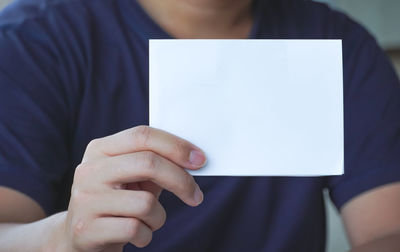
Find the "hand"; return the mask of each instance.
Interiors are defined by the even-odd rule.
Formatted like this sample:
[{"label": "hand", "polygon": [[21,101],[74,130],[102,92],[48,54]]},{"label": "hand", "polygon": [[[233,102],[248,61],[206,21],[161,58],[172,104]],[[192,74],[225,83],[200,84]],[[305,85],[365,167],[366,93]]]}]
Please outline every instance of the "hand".
[{"label": "hand", "polygon": [[87,147],[81,164],[76,168],[69,206],[64,226],[61,242],[68,251],[121,251],[124,245],[129,242],[138,247],[143,247],[149,244],[152,238],[152,233],[158,229],[165,223],[166,213],[158,198],[163,188],[173,193],[189,206],[196,206],[202,202],[204,196],[193,178],[184,168],[197,169],[203,166],[206,160],[204,153],[192,144],[166,132],[145,126],[138,126],[113,135],[91,141]]}]

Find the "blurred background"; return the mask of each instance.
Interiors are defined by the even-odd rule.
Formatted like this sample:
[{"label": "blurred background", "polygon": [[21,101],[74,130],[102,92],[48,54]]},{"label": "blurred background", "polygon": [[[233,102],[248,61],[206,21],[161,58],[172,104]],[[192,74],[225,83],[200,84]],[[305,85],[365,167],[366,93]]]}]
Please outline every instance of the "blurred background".
[{"label": "blurred background", "polygon": [[2,9],[6,4],[10,2],[11,1],[5,0],[0,0],[0,9]]},{"label": "blurred background", "polygon": [[[392,61],[397,70],[397,71],[400,76],[400,0],[318,0],[319,2],[323,2],[329,4],[333,8],[337,9],[346,13],[354,19],[364,25],[377,39],[380,44]],[[327,209],[328,237],[327,252],[338,252],[347,251],[349,247],[343,226],[337,211],[332,205],[328,199],[327,192],[325,192]],[[10,0],[0,0],[0,10],[6,5],[12,1]]]},{"label": "blurred background", "polygon": [[382,47],[391,58],[396,68],[398,73],[400,73],[400,0],[318,0],[319,2],[323,2],[328,4],[334,8],[346,13],[354,19],[365,26],[376,38]]}]

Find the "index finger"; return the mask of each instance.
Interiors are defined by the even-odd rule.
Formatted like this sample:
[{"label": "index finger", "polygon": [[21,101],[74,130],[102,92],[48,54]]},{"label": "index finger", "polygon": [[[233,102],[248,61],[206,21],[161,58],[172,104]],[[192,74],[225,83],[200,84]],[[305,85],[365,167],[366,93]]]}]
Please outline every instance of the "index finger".
[{"label": "index finger", "polygon": [[204,152],[199,148],[193,144],[185,140],[167,132],[147,126],[138,126],[117,133],[112,135],[90,141],[84,156],[87,158],[106,155],[113,156],[125,154],[142,151],[152,151],[183,167],[190,169],[197,169],[205,165],[206,159]]}]

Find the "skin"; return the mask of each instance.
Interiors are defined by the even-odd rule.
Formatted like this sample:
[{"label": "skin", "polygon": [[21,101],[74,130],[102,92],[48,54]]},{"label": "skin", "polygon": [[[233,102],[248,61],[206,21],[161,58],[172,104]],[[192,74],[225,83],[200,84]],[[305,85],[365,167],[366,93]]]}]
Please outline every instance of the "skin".
[{"label": "skin", "polygon": [[341,214],[344,222],[350,243],[354,248],[350,251],[355,252],[381,251],[379,252],[400,251],[400,183],[392,183],[372,189],[356,197],[343,206],[341,210]]},{"label": "skin", "polygon": [[168,0],[164,1],[152,0],[137,0],[141,5],[152,18],[157,23],[167,32],[174,37],[179,38],[196,38],[200,39],[215,38],[247,38],[250,32],[253,22],[251,12],[251,8],[252,0]]},{"label": "skin", "polygon": [[[144,247],[151,241],[153,232],[163,226],[166,218],[166,214],[158,199],[162,190],[166,189],[173,193],[189,206],[196,206],[202,202],[203,195],[199,187],[191,175],[185,169],[197,169],[203,166],[206,161],[205,155],[199,148],[188,142],[166,132],[145,126],[138,126],[113,135],[91,141],[87,147],[81,164],[76,168],[68,211],[46,218],[41,221],[27,225],[15,224],[3,224],[0,228],[0,248],[7,250],[18,249],[17,244],[11,244],[10,239],[14,240],[25,235],[36,244],[44,239],[37,239],[36,234],[40,235],[47,234],[46,243],[32,246],[38,250],[42,249],[50,251],[121,251],[123,246],[129,242],[138,247]],[[9,207],[2,220],[21,218],[19,214],[12,214],[13,209]],[[44,217],[43,212],[39,211],[33,214],[26,210],[32,220]],[[14,206],[24,204],[28,207],[31,202],[20,200],[13,200]],[[12,198],[12,190],[8,190],[9,202]],[[5,190],[1,190],[3,194],[7,194]],[[34,202],[34,209],[38,207]],[[28,237],[31,233],[35,237]]]},{"label": "skin", "polygon": [[[162,227],[166,218],[165,210],[157,199],[163,189],[171,191],[189,206],[196,206],[202,202],[203,195],[192,177],[184,169],[199,169],[206,161],[204,154],[199,148],[184,140],[162,131],[145,126],[138,126],[107,137],[94,140],[88,145],[81,164],[76,168],[68,210],[48,217],[37,203],[25,195],[11,189],[0,187],[0,251],[25,251],[27,246],[32,251],[113,251],[122,251],[123,244],[130,243],[142,248],[151,242],[153,232]],[[250,9],[251,0],[140,0],[139,2],[154,20],[170,34],[178,38],[246,38],[250,32],[252,21]],[[354,251],[400,251],[400,182],[372,189],[350,200],[341,210],[348,235]]]}]

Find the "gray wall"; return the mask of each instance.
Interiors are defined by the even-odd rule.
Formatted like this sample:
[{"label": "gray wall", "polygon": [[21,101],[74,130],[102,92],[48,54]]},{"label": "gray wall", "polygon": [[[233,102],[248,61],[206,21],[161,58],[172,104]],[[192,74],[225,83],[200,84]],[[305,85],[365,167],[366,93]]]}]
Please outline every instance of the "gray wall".
[{"label": "gray wall", "polygon": [[7,4],[11,1],[9,0],[0,0],[0,9],[1,9]]},{"label": "gray wall", "polygon": [[357,21],[365,25],[372,34],[376,37],[383,48],[388,49],[400,49],[400,0],[320,0],[321,2],[325,2],[338,9],[343,11],[348,14]]}]

